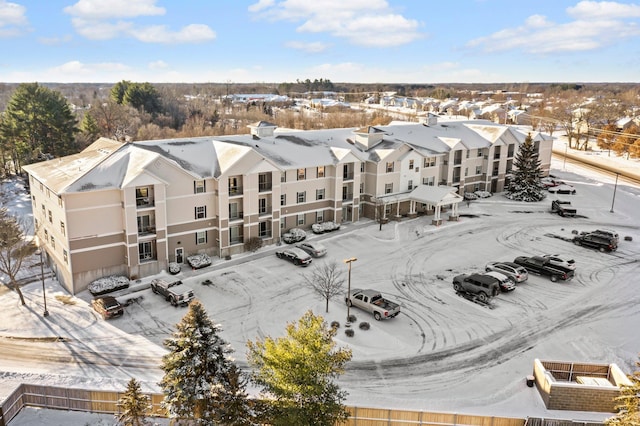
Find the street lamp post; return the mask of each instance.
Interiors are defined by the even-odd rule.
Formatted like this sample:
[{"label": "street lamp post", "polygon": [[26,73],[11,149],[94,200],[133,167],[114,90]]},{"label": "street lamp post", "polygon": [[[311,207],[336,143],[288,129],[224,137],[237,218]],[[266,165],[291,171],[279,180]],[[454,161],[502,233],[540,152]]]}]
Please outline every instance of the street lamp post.
[{"label": "street lamp post", "polygon": [[563,170],[566,170],[566,163],[567,153],[568,145],[569,144],[565,143],[565,152],[563,162]]},{"label": "street lamp post", "polygon": [[44,309],[43,316],[45,317],[49,316],[49,313],[47,307],[46,293],[45,286],[44,274],[43,259],[43,250],[44,249],[40,248],[39,253],[40,257],[41,275],[43,293],[44,305]]},{"label": "street lamp post", "polygon": [[616,193],[619,174],[619,173],[616,172],[616,178],[615,182],[613,195],[612,204],[610,212],[613,213],[614,213],[614,206]]},{"label": "street lamp post", "polygon": [[350,309],[351,287],[351,266],[354,261],[357,261],[357,258],[353,257],[352,258],[346,259],[343,261],[348,264],[348,283],[347,304],[347,323],[351,322],[350,321]]}]

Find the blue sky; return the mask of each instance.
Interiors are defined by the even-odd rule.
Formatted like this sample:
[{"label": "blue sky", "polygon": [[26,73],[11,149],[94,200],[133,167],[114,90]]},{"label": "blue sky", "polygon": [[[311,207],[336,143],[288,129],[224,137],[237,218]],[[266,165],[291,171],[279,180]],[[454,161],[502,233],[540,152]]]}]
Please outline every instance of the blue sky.
[{"label": "blue sky", "polygon": [[501,0],[64,0],[0,0],[0,82],[114,82],[125,80],[144,82],[279,82],[324,78],[335,82],[406,83],[579,82],[638,82],[640,75],[640,2],[625,1]]}]

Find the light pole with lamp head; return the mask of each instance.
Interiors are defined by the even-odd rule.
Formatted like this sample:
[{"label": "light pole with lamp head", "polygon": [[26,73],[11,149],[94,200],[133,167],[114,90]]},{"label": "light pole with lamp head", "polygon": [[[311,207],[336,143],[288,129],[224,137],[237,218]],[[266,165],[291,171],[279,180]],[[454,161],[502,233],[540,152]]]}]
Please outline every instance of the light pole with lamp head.
[{"label": "light pole with lamp head", "polygon": [[612,203],[610,211],[612,213],[614,213],[614,206],[616,193],[618,180],[619,174],[620,173],[616,172],[616,178],[614,188]]},{"label": "light pole with lamp head", "polygon": [[38,247],[38,253],[40,257],[41,275],[42,287],[43,291],[44,309],[43,316],[45,317],[49,316],[49,313],[47,307],[46,293],[44,276],[43,257],[43,249],[40,247]]},{"label": "light pole with lamp head", "polygon": [[357,261],[357,258],[353,257],[351,258],[343,260],[345,261],[343,262],[348,264],[348,283],[347,304],[347,323],[351,322],[350,321],[350,309],[351,301],[350,303],[351,295],[351,266],[354,261]]}]

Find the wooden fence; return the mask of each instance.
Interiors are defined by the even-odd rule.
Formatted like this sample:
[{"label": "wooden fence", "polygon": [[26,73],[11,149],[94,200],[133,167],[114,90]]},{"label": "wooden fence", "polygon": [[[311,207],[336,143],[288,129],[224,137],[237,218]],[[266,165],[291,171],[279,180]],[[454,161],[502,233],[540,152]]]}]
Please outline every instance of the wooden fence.
[{"label": "wooden fence", "polygon": [[[418,411],[357,407],[346,407],[351,415],[344,426],[598,426],[602,423],[574,422],[567,420],[551,419],[515,418],[492,416],[481,416],[451,413],[437,413]],[[91,390],[38,385],[20,384],[0,406],[0,426],[8,426],[24,407],[34,407],[63,410],[99,413],[118,413],[117,401],[125,394],[123,392]],[[149,394],[152,406],[147,415],[158,417],[167,417],[167,413],[161,406],[163,394]]]}]

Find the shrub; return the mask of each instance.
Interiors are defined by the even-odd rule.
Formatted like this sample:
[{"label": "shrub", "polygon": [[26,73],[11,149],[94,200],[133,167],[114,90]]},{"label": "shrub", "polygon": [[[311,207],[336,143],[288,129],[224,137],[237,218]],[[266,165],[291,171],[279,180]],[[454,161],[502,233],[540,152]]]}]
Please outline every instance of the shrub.
[{"label": "shrub", "polygon": [[108,276],[92,281],[88,286],[89,291],[93,295],[100,295],[114,291],[129,287],[129,278],[124,276]]},{"label": "shrub", "polygon": [[349,328],[345,330],[345,335],[348,337],[353,337],[355,333],[353,329]]},{"label": "shrub", "polygon": [[187,261],[192,268],[197,269],[205,267],[211,265],[211,259],[208,255],[204,254],[195,254],[197,255],[192,255],[187,257]]},{"label": "shrub", "polygon": [[169,273],[173,275],[178,274],[181,270],[181,265],[175,262],[170,262],[168,266],[169,272]]},{"label": "shrub", "polygon": [[357,317],[355,315],[351,314],[350,314],[348,318],[349,322],[354,323],[357,321]]},{"label": "shrub", "polygon": [[330,325],[332,327],[330,328],[336,329],[340,328],[340,323],[337,321],[332,321]]},{"label": "shrub", "polygon": [[359,324],[359,328],[363,330],[369,330],[370,328],[370,324],[367,322],[362,322]]},{"label": "shrub", "polygon": [[256,236],[249,238],[244,244],[245,251],[249,251],[254,252],[256,251],[262,247],[262,239]]}]

